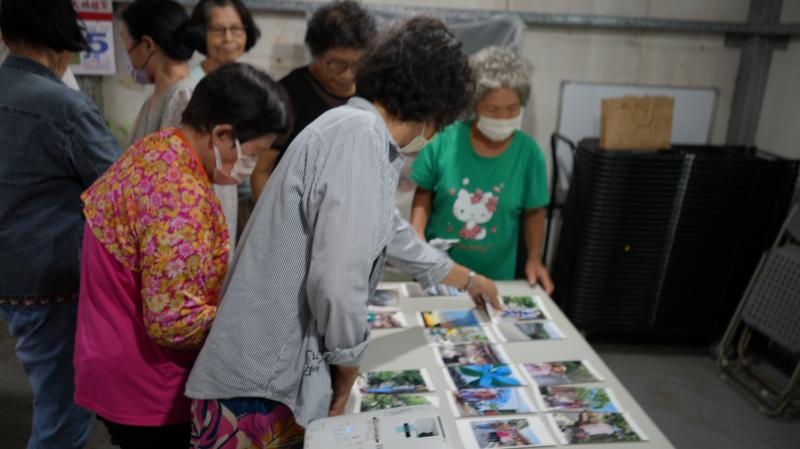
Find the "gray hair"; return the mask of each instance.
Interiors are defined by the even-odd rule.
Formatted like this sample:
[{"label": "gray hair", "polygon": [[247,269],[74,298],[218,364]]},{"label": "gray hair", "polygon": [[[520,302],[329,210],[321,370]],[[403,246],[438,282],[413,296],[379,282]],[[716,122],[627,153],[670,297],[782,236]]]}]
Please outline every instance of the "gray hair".
[{"label": "gray hair", "polygon": [[480,101],[490,90],[501,88],[509,88],[517,92],[521,103],[524,107],[529,99],[531,90],[528,65],[512,51],[501,47],[492,46],[484,48],[470,57],[469,61],[475,83],[475,102]]}]

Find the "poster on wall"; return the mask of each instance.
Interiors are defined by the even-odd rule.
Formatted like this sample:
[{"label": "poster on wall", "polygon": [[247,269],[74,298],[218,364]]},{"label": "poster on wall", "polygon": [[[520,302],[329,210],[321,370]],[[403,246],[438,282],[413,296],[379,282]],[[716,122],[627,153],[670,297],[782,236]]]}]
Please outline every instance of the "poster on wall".
[{"label": "poster on wall", "polygon": [[89,46],[89,50],[84,52],[76,53],[70,68],[76,75],[115,75],[116,67],[114,51],[114,39],[112,5],[112,0],[73,0],[73,4],[78,14],[85,24]]}]

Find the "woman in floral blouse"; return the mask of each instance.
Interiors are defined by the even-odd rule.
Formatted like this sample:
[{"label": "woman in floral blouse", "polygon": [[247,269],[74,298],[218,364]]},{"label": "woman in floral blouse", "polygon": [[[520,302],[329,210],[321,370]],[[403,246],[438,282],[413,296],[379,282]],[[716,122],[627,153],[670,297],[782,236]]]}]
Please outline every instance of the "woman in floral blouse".
[{"label": "woman in floral blouse", "polygon": [[210,73],[197,87],[185,111],[180,128],[166,128],[141,139],[82,195],[87,221],[84,234],[75,358],[76,380],[75,402],[95,412],[106,425],[115,444],[133,448],[146,441],[149,447],[189,447],[189,401],[183,394],[185,381],[216,314],[219,293],[228,267],[229,237],[221,209],[211,184],[237,184],[250,175],[257,156],[269,150],[277,134],[287,131],[287,114],[277,84],[263,73],[245,64],[232,64]]}]

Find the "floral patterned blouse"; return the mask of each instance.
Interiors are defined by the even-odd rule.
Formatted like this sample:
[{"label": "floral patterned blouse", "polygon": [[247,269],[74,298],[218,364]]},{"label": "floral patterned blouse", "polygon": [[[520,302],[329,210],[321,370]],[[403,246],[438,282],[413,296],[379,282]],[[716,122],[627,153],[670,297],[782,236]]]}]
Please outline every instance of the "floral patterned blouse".
[{"label": "floral patterned blouse", "polygon": [[178,128],[167,128],[146,137],[135,144],[99,179],[82,196],[87,224],[98,241],[122,266],[141,276],[142,316],[147,333],[160,345],[171,348],[190,349],[201,346],[215,317],[220,291],[228,267],[229,236],[220,204],[212,190],[209,178],[200,160]]}]

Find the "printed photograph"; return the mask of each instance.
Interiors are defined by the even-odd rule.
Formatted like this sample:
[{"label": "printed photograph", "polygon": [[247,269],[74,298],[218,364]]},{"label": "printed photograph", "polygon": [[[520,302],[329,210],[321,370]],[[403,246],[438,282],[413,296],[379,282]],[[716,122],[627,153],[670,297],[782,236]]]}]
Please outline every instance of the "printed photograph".
[{"label": "printed photograph", "polygon": [[446,328],[469,327],[479,326],[480,322],[473,308],[462,310],[448,310],[424,311],[420,313],[425,328]]},{"label": "printed photograph", "polygon": [[559,411],[568,412],[587,411],[609,413],[619,411],[613,401],[609,390],[602,388],[592,388],[561,385],[555,386],[546,386],[539,389],[543,405],[546,411]]},{"label": "printed photograph", "polygon": [[497,364],[507,363],[507,361],[498,348],[489,344],[473,343],[443,346],[436,349],[441,360],[442,365],[446,366],[457,365],[474,365]]},{"label": "printed photograph", "polygon": [[360,392],[366,394],[370,393],[375,394],[388,394],[411,393],[429,392],[433,390],[430,380],[424,370],[403,370],[401,371],[380,371],[364,373],[359,374],[356,382]]},{"label": "printed photograph", "polygon": [[396,394],[365,394],[360,396],[360,407],[358,407],[358,412],[365,412],[417,405],[432,404],[431,397],[420,395]]},{"label": "printed photograph", "polygon": [[530,296],[503,296],[502,299],[504,306],[504,310],[495,313],[497,320],[506,321],[526,321],[547,319],[548,318],[537,300]]},{"label": "printed photograph", "polygon": [[563,338],[562,334],[555,324],[549,321],[538,321],[536,322],[500,322],[494,325],[497,331],[503,341],[512,342],[538,340],[544,340],[559,339]]},{"label": "printed photograph", "polygon": [[447,368],[448,373],[456,389],[461,390],[479,388],[504,387],[516,387],[524,385],[520,378],[512,366],[504,364],[488,364],[484,365],[472,365],[452,366]]},{"label": "printed photograph", "polygon": [[404,317],[401,312],[368,312],[368,325],[371,330],[380,329],[402,328],[407,327]]},{"label": "printed photograph", "polygon": [[539,387],[543,386],[596,382],[602,380],[594,374],[592,370],[582,361],[561,361],[559,362],[527,363],[523,364],[523,368],[526,372]]},{"label": "printed photograph", "polygon": [[510,419],[504,420],[477,422],[471,423],[473,433],[479,448],[519,448],[540,445],[540,440],[534,432],[527,419]]},{"label": "printed photograph", "polygon": [[483,328],[479,326],[469,327],[443,328],[444,327],[425,329],[425,336],[429,343],[436,345],[447,345],[471,343],[491,343],[492,340]]},{"label": "printed photograph", "polygon": [[483,388],[464,390],[457,392],[450,392],[455,416],[466,417],[473,417],[533,413],[534,409],[522,388]]},{"label": "printed photograph", "polygon": [[634,430],[623,413],[604,413],[582,412],[580,413],[561,413],[553,414],[552,417],[563,436],[562,443],[567,444],[580,444],[642,441],[640,435]]}]

